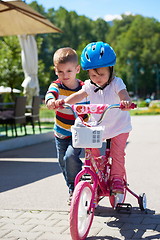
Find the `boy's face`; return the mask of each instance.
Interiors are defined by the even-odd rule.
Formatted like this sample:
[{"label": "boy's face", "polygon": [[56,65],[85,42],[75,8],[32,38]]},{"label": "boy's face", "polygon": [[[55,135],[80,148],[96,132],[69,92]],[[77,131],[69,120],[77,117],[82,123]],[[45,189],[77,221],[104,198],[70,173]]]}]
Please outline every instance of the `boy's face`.
[{"label": "boy's face", "polygon": [[92,69],[88,70],[89,75],[91,80],[98,85],[102,87],[108,82],[110,75],[110,71],[109,67],[101,67],[103,68]]},{"label": "boy's face", "polygon": [[76,64],[71,62],[68,62],[63,64],[61,63],[56,65],[58,66],[55,66],[55,72],[58,77],[59,80],[63,82],[66,86],[70,84],[71,83],[73,83],[76,79],[76,74],[80,72],[80,66]]}]

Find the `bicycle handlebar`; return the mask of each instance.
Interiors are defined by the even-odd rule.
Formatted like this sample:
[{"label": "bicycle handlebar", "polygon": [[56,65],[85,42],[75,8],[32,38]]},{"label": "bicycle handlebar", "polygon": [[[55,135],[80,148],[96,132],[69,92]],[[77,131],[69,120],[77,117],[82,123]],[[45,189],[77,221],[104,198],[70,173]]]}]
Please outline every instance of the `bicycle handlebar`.
[{"label": "bicycle handlebar", "polygon": [[[66,104],[66,103],[62,106],[65,108],[69,108],[72,112],[76,119],[79,116],[77,115],[86,114],[101,114],[101,116],[97,123],[98,126],[102,121],[107,112],[111,109],[116,108],[123,109],[126,107],[122,104],[114,104],[110,105],[106,104],[78,104],[74,105]],[[133,109],[137,107],[137,105],[133,103],[132,103],[129,108],[129,109]]]}]

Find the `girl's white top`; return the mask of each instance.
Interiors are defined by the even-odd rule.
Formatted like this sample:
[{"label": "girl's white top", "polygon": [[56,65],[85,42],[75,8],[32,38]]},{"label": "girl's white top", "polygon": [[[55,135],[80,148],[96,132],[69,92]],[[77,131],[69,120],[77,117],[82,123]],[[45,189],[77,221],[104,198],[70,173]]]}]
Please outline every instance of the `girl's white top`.
[{"label": "girl's white top", "polygon": [[[84,86],[83,84],[82,88],[89,96],[90,102],[92,104],[107,104],[111,105],[114,104],[118,104],[120,103],[120,99],[118,95],[118,94],[121,90],[126,89],[126,86],[121,78],[115,77],[114,78],[111,83],[102,90],[99,90],[96,92],[93,91],[97,88],[93,83],[92,85],[90,80],[86,80]],[[103,139],[107,139],[112,138],[122,133],[127,133],[131,131],[132,130],[130,114],[128,111],[123,111],[117,108],[116,109],[112,109],[107,112],[105,117],[101,124],[100,125],[105,127],[103,134]],[[95,114],[91,116],[91,121],[95,121],[99,120],[100,116],[99,114]]]}]

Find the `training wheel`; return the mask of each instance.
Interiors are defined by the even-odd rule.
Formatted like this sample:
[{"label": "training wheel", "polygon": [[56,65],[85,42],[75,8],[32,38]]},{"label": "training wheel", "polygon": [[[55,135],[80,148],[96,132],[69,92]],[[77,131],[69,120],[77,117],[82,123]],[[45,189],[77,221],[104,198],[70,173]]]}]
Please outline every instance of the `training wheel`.
[{"label": "training wheel", "polygon": [[141,194],[140,193],[138,201],[139,205],[141,211],[145,211],[146,209],[147,202],[146,195],[145,193]]}]

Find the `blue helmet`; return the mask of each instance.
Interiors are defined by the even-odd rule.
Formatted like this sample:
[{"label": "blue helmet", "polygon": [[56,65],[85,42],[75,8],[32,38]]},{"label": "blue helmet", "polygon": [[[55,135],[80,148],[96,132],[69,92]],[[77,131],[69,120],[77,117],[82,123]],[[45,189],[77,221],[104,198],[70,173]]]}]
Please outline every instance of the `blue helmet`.
[{"label": "blue helmet", "polygon": [[98,68],[105,67],[114,66],[116,62],[116,55],[113,49],[109,44],[102,42],[93,42],[89,44],[83,49],[81,56],[81,65],[84,70],[86,70]]}]

